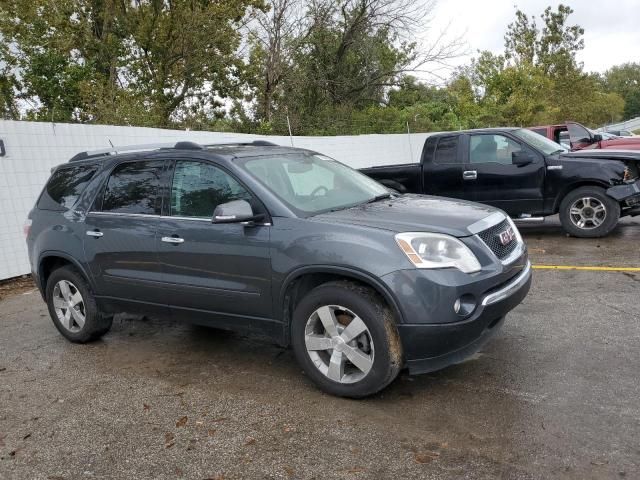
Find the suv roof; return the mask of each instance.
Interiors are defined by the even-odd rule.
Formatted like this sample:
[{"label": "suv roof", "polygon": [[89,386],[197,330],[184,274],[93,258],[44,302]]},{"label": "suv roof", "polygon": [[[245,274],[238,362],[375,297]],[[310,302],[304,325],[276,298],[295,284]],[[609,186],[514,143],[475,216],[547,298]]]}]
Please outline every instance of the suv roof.
[{"label": "suv roof", "polygon": [[122,154],[137,152],[161,150],[178,150],[207,151],[221,155],[236,157],[252,156],[256,154],[256,150],[261,147],[276,147],[277,150],[294,151],[302,151],[303,149],[291,147],[284,147],[268,141],[262,140],[257,140],[252,142],[243,142],[212,144],[199,144],[195,142],[185,141],[174,143],[142,144],[116,147],[80,152],[72,157],[68,162],[75,162],[87,160],[95,160],[101,157],[113,157]]}]

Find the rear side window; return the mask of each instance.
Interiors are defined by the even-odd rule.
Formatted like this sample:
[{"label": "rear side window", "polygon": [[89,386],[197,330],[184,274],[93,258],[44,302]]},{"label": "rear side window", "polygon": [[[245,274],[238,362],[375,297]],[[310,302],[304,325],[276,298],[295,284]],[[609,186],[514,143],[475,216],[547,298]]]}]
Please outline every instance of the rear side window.
[{"label": "rear side window", "polygon": [[458,147],[458,136],[453,136],[451,137],[441,137],[438,142],[434,158],[434,162],[440,164],[445,164],[458,163],[457,147]]},{"label": "rear side window", "polygon": [[530,130],[534,131],[533,132],[545,137],[547,136],[547,129],[545,128],[535,128]]},{"label": "rear side window", "polygon": [[66,167],[58,168],[51,176],[38,202],[38,208],[45,210],[68,210],[75,204],[77,200],[97,171],[97,166],[86,166]]},{"label": "rear side window", "polygon": [[105,189],[101,211],[105,212],[152,215],[160,213],[159,190],[160,181],[164,161],[160,160],[153,161],[143,161],[120,164],[114,169],[109,178]]}]

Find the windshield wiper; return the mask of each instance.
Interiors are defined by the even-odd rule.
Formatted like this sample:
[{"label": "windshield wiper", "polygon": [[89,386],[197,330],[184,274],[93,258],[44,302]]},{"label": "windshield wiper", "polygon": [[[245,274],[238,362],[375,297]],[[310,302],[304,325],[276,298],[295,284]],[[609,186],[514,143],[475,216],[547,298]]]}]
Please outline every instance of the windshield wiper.
[{"label": "windshield wiper", "polygon": [[391,198],[392,194],[387,192],[387,193],[380,194],[363,203],[364,204],[375,203],[375,202]]}]

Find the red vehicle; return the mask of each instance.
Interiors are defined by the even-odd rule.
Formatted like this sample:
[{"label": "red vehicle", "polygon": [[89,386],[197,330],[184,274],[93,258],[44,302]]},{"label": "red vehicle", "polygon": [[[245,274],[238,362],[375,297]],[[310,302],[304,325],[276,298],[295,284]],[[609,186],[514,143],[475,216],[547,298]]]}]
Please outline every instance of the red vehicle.
[{"label": "red vehicle", "polygon": [[619,137],[606,133],[597,133],[578,123],[574,122],[567,122],[564,124],[545,126],[529,127],[529,129],[558,143],[571,151],[586,149],[605,149],[628,150],[640,150],[640,137]]}]

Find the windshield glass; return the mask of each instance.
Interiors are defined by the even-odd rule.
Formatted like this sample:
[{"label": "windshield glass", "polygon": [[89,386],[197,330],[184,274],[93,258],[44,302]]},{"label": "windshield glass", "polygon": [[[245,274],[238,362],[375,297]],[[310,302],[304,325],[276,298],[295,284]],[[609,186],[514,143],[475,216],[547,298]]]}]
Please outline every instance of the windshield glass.
[{"label": "windshield glass", "polygon": [[237,164],[260,182],[296,212],[309,215],[346,208],[374,200],[379,196],[385,196],[390,193],[385,187],[366,176],[326,156],[302,152],[287,154],[236,159]]},{"label": "windshield glass", "polygon": [[546,155],[559,152],[565,152],[568,150],[561,145],[551,140],[546,137],[526,129],[520,129],[513,131],[514,135],[521,139],[542,152]]}]

